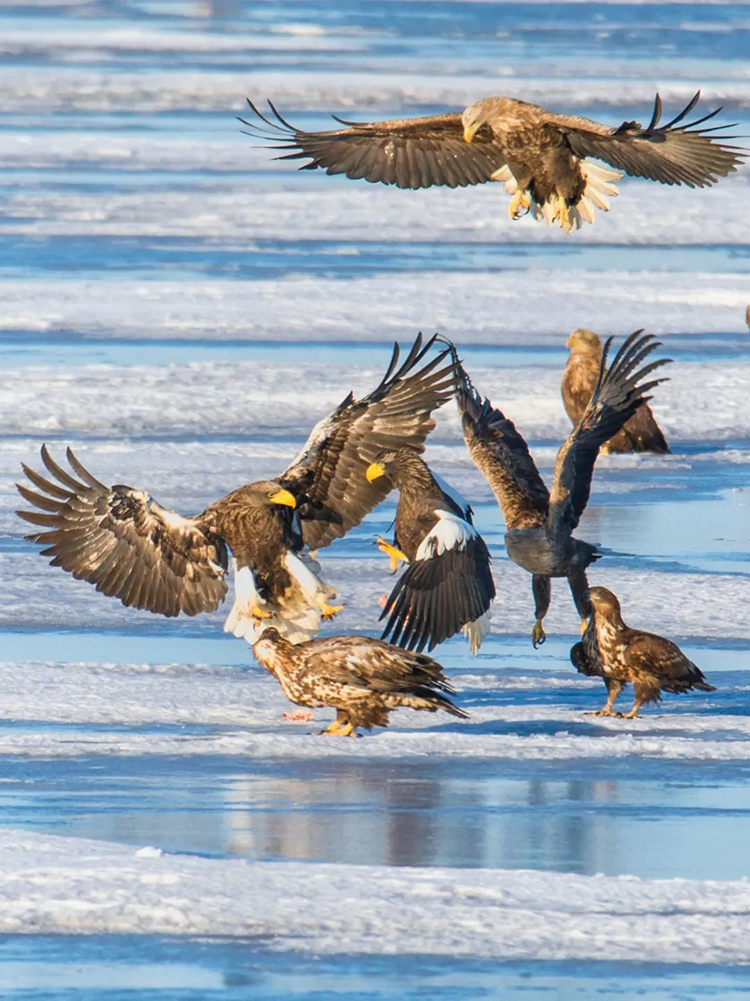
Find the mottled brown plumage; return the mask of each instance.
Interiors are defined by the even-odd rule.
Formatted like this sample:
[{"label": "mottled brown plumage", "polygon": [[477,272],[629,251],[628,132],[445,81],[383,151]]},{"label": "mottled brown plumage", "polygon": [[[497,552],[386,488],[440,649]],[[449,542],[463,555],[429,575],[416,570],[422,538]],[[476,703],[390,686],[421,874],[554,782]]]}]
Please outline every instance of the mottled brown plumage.
[{"label": "mottled brown plumage", "polygon": [[329,706],[337,709],[337,718],[322,734],[354,737],[357,727],[387,726],[390,712],[402,707],[431,712],[442,710],[463,719],[468,715],[442,693],[454,693],[439,664],[424,654],[414,653],[373,638],[354,636],[335,636],[294,645],[285,640],[275,629],[266,629],[252,648],[258,662],[278,680],[284,694],[291,702],[311,708]]},{"label": "mottled brown plumage", "polygon": [[47,478],[24,465],[24,473],[40,493],[20,484],[18,490],[36,509],[17,513],[25,520],[42,529],[27,538],[47,546],[42,555],[52,557],[51,562],[128,605],[168,616],[214,611],[227,593],[228,549],[235,559],[235,601],[224,628],[253,642],[259,622],[272,623],[292,641],[315,636],[322,618],[339,610],[327,604],[336,593],[317,576],[317,564],[302,552],[305,543],[311,548],[328,545],[362,520],[388,493],[389,483],[368,484],[363,472],[378,450],[398,442],[420,451],[434,423],[430,412],[450,398],[455,384],[455,367],[447,348],[419,367],[436,338],[424,342],[420,333],[401,367],[396,344],[386,374],[374,391],[359,401],[350,393],[337,409],[317,425],[300,454],[278,478],[241,487],[190,519],[161,506],[143,490],[123,485],[109,487],[92,476],[68,449],[68,459],[73,475],[55,462],[44,446],[41,457],[52,478]]},{"label": "mottled brown plumage", "polygon": [[619,171],[663,183],[704,187],[735,170],[745,153],[728,142],[734,135],[711,135],[714,129],[698,127],[716,115],[720,109],[688,124],[684,121],[699,100],[699,91],[679,115],[665,125],[659,125],[662,103],[657,93],[651,121],[645,128],[632,120],[613,128],[579,116],[554,114],[534,104],[506,97],[490,97],[477,101],[463,112],[369,123],[338,121],[346,127],[317,133],[304,132],[289,124],[269,102],[273,117],[265,116],[248,100],[256,121],[239,120],[249,127],[249,135],[270,142],[273,149],[290,150],[278,159],[307,159],[302,169],[324,168],[327,173],[414,189],[440,185],[456,188],[499,179],[513,196],[509,214],[516,219],[522,208],[569,231],[595,219],[595,208],[609,209],[608,195],[618,194],[611,182],[623,175],[587,161],[588,156],[606,162]]},{"label": "mottled brown plumage", "polygon": [[487,546],[474,527],[470,506],[432,473],[422,458],[411,449],[381,451],[367,471],[368,479],[384,478],[399,491],[394,536],[395,548],[379,539],[381,550],[389,554],[394,565],[401,558],[409,563],[386,601],[381,618],[389,617],[382,636],[410,650],[429,650],[462,629],[475,654],[489,629],[489,610],[495,591]]},{"label": "mottled brown plumage", "polygon": [[635,718],[644,704],[660,701],[662,691],[681,693],[694,689],[708,692],[716,689],[707,683],[701,670],[671,641],[655,634],[630,628],[623,621],[619,602],[614,593],[604,587],[592,587],[589,593],[592,609],[591,621],[582,641],[571,649],[571,659],[581,673],[602,676],[607,685],[608,697],[605,706],[593,715],[606,716],[623,716],[613,711],[613,705],[625,685],[630,682],[634,685],[635,698],[633,709],[622,718]]},{"label": "mottled brown plumage", "polygon": [[[576,329],[565,344],[571,352],[564,371],[561,386],[562,399],[567,413],[574,426],[580,420],[596,387],[601,359],[602,348],[600,339],[596,333],[585,329]],[[643,402],[620,430],[602,446],[602,451],[611,453],[640,452],[669,453],[670,449],[648,403]]]},{"label": "mottled brown plumage", "polygon": [[590,613],[586,568],[600,555],[594,545],[572,537],[589,498],[592,475],[600,446],[618,431],[661,380],[644,380],[668,358],[641,365],[659,343],[639,330],[627,338],[608,368],[607,361],[611,338],[605,343],[595,390],[582,417],[558,452],[551,493],[547,491],[524,440],[510,420],[487,399],[482,399],[462,368],[457,398],[466,443],[473,461],[486,477],[502,509],[506,527],[505,543],[509,558],[531,573],[536,622],[531,635],[534,647],[544,642],[545,635],[542,622],[550,603],[552,577],[567,577],[580,616],[585,619]]}]

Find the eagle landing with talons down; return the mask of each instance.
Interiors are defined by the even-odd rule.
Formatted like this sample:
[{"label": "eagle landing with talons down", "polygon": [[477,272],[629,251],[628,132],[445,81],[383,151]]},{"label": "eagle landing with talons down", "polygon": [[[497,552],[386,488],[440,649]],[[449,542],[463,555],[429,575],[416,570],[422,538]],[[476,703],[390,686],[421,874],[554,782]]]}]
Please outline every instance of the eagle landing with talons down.
[{"label": "eagle landing with talons down", "polygon": [[661,345],[654,337],[637,330],[625,340],[609,366],[607,362],[612,338],[607,339],[602,352],[597,382],[587,408],[557,453],[552,490],[548,490],[538,471],[526,443],[510,419],[477,392],[465,371],[461,367],[457,401],[466,443],[472,460],[488,481],[504,514],[506,548],[509,558],[531,574],[535,613],[532,641],[536,648],[547,637],[542,624],[551,600],[551,579],[557,576],[567,578],[581,621],[586,622],[591,611],[588,595],[587,567],[601,556],[596,546],[573,536],[589,498],[594,467],[600,447],[622,427],[662,379],[648,380],[648,376],[671,359],[660,359],[643,364],[654,349]]},{"label": "eagle landing with talons down", "polygon": [[344,128],[309,133],[293,127],[269,101],[271,116],[264,115],[248,98],[248,104],[257,120],[238,119],[248,127],[247,134],[283,151],[280,160],[309,159],[300,169],[323,169],[328,173],[415,190],[434,186],[463,187],[499,180],[512,196],[508,212],[512,221],[527,213],[570,232],[594,221],[597,208],[606,212],[624,174],[669,185],[710,186],[737,169],[747,151],[728,142],[739,137],[722,131],[735,125],[705,127],[722,109],[686,122],[701,96],[699,90],[678,115],[661,125],[662,101],[657,93],[650,121],[645,127],[636,121],[625,121],[614,128],[577,115],[555,114],[537,105],[508,97],[489,97],[476,101],[462,112],[359,124],[334,117]]}]

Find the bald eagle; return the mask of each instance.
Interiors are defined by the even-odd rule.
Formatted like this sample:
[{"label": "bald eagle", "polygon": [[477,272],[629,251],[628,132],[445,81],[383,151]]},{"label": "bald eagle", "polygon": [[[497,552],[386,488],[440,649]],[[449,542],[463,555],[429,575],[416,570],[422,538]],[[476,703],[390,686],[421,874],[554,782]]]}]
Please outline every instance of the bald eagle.
[{"label": "bald eagle", "polygon": [[425,654],[411,652],[374,638],[354,636],[336,636],[293,645],[274,628],[266,628],[252,647],[257,661],[279,681],[284,694],[291,702],[311,708],[330,706],[337,710],[336,720],[320,733],[325,735],[356,736],[356,728],[387,727],[390,712],[402,707],[431,712],[442,710],[460,718],[467,718],[467,713],[457,707],[444,693],[453,694],[440,665]]},{"label": "bald eagle", "polygon": [[[575,425],[583,414],[595,389],[600,367],[602,348],[599,336],[592,331],[580,328],[572,333],[565,344],[571,352],[563,374],[561,390],[564,405],[571,422]],[[600,448],[605,453],[644,452],[669,453],[670,449],[647,402],[643,402],[621,430]]]},{"label": "bald eagle", "polygon": [[586,568],[601,555],[594,545],[572,537],[589,498],[592,475],[600,446],[622,427],[661,379],[643,381],[669,358],[640,365],[660,343],[639,330],[626,339],[609,367],[607,360],[612,337],[604,345],[595,390],[585,411],[558,453],[551,493],[543,482],[525,442],[511,421],[487,399],[482,399],[461,366],[457,400],[466,443],[474,463],[486,477],[502,509],[506,527],[505,543],[509,558],[531,573],[536,622],[531,633],[535,648],[546,639],[542,623],[551,599],[551,577],[566,577],[582,621],[590,614]]},{"label": "bald eagle", "polygon": [[[580,673],[602,676],[607,686],[608,696],[605,706],[591,715],[636,718],[643,704],[660,701],[662,691],[681,693],[694,689],[708,692],[717,690],[707,682],[701,670],[671,641],[655,634],[627,627],[621,616],[620,604],[614,593],[603,587],[590,588],[589,596],[592,608],[591,621],[581,643],[574,645],[570,657]],[[628,681],[634,685],[635,697],[632,710],[624,715],[613,711],[614,703]]]},{"label": "bald eagle", "polygon": [[487,545],[473,526],[471,508],[430,470],[422,458],[411,448],[383,450],[365,472],[371,482],[383,477],[400,491],[395,523],[395,546],[380,538],[379,547],[390,557],[392,570],[402,560],[409,564],[387,599],[381,618],[389,616],[382,637],[413,650],[431,649],[462,629],[475,654],[489,630],[489,610],[495,591]]},{"label": "bald eagle", "polygon": [[[248,103],[257,120],[238,119],[249,128],[248,135],[270,142],[273,149],[290,150],[278,159],[308,159],[301,169],[324,168],[327,173],[414,189],[440,185],[454,188],[501,180],[512,197],[509,208],[511,220],[526,211],[569,232],[595,219],[595,207],[608,211],[610,197],[618,194],[614,184],[624,173],[671,185],[710,186],[736,169],[744,154],[741,148],[726,143],[736,135],[709,135],[715,128],[698,128],[719,113],[720,108],[690,123],[684,122],[699,100],[699,91],[681,112],[667,124],[659,125],[663,103],[657,93],[652,116],[646,128],[634,120],[612,128],[580,116],[551,113],[536,105],[503,96],[480,99],[462,112],[369,123],[350,122],[333,117],[345,127],[317,133],[304,132],[289,124],[269,101],[273,118],[263,115],[248,98]],[[591,162],[589,158],[605,161],[613,170]]]},{"label": "bald eagle", "polygon": [[319,567],[306,551],[328,545],[356,525],[388,494],[390,484],[367,482],[364,471],[384,445],[397,441],[419,451],[435,423],[430,413],[450,398],[457,376],[447,348],[419,367],[436,338],[423,342],[419,334],[401,367],[396,344],[386,374],[372,393],[358,401],[350,393],[334,411],[317,425],[300,453],[277,479],[242,486],[194,517],[185,517],[162,506],[144,490],[123,485],[107,486],[94,477],[68,448],[69,471],[56,463],[44,445],[41,454],[50,479],[23,464],[23,470],[36,491],[21,483],[17,490],[35,509],[17,514],[38,529],[26,539],[46,546],[41,555],[51,557],[51,562],[127,605],[168,616],[215,611],[227,593],[228,550],[234,557],[235,601],[223,628],[254,643],[259,625],[272,625],[294,643],[316,635],[322,617],[331,617],[343,607],[329,604],[336,592],[319,578]]}]

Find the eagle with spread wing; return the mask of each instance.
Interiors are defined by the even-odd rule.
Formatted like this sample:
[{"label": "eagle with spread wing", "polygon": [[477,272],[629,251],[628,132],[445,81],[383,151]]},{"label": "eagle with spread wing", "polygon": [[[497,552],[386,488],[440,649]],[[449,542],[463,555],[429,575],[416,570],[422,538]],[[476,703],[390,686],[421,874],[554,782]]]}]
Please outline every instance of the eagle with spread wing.
[{"label": "eagle with spread wing", "polygon": [[17,489],[34,510],[17,512],[36,529],[27,539],[45,546],[42,552],[51,562],[127,605],[167,616],[215,611],[226,595],[229,551],[234,560],[235,601],[223,628],[254,643],[261,625],[272,625],[294,643],[316,635],[322,617],[331,617],[342,607],[329,604],[336,592],[320,578],[318,565],[308,552],[330,544],[358,524],[387,495],[391,484],[368,482],[364,473],[379,451],[395,442],[419,451],[435,423],[431,412],[452,397],[457,373],[448,347],[422,364],[437,338],[424,342],[420,333],[400,367],[400,348],[395,344],[389,367],[376,389],[358,401],[350,393],[334,411],[317,425],[300,453],[277,479],[242,486],[193,517],[185,517],[161,505],[144,490],[124,485],[109,486],[97,480],[68,448],[69,470],[57,463],[44,445],[40,454],[49,478],[23,464],[23,470],[34,489],[19,483]]},{"label": "eagle with spread wing", "polygon": [[358,727],[387,726],[390,712],[401,707],[434,712],[442,710],[461,719],[468,716],[446,696],[454,693],[439,664],[424,654],[411,652],[374,638],[355,636],[336,636],[293,645],[272,628],[266,628],[252,647],[256,660],[279,681],[284,695],[293,703],[312,708],[328,706],[337,709],[336,719],[320,734],[355,737]]},{"label": "eagle with spread wing", "polygon": [[[580,420],[595,389],[599,372],[602,350],[601,341],[597,333],[580,327],[572,333],[565,344],[571,352],[562,377],[561,390],[564,407],[573,425]],[[648,403],[644,402],[637,409],[633,415],[614,436],[600,447],[603,453],[650,452],[661,454],[669,453],[670,449]]]},{"label": "eagle with spread wing", "polygon": [[660,342],[638,330],[627,338],[608,367],[607,362],[612,337],[604,344],[596,386],[586,409],[557,454],[552,491],[547,490],[526,443],[510,420],[477,392],[461,366],[457,399],[465,440],[473,462],[486,477],[502,509],[506,527],[505,542],[509,558],[531,573],[536,622],[531,633],[534,647],[543,643],[546,637],[542,623],[550,604],[552,577],[566,577],[582,622],[590,615],[586,568],[601,555],[595,546],[573,536],[589,498],[594,467],[600,446],[622,427],[661,379],[643,381],[669,358],[643,363]]},{"label": "eagle with spread wing", "polygon": [[471,506],[433,472],[412,448],[385,449],[367,469],[366,476],[371,483],[383,477],[399,490],[399,499],[394,527],[395,546],[380,538],[378,547],[390,557],[392,570],[396,570],[401,560],[408,564],[386,601],[381,618],[389,617],[382,636],[410,650],[430,649],[459,631],[464,633],[475,655],[489,629],[489,609],[495,594],[488,547],[473,525]]},{"label": "eagle with spread wing", "polygon": [[[644,704],[660,701],[662,691],[682,693],[695,689],[707,692],[716,691],[715,687],[708,684],[701,670],[670,640],[652,633],[629,628],[622,619],[620,603],[615,594],[606,588],[597,586],[590,588],[591,618],[581,643],[575,645],[571,651],[571,659],[579,672],[591,676],[602,676],[607,687],[608,696],[605,706],[591,715],[636,718]],[[628,682],[633,684],[635,693],[634,704],[630,712],[623,714],[614,711],[613,704]]]},{"label": "eagle with spread wing", "polygon": [[[255,121],[240,120],[249,130],[247,134],[270,143],[272,149],[289,150],[278,159],[307,159],[302,169],[324,168],[326,172],[411,189],[435,186],[460,187],[501,180],[512,197],[509,208],[511,220],[527,212],[569,232],[595,220],[595,209],[609,210],[609,198],[619,193],[613,183],[626,174],[671,185],[710,186],[736,169],[745,152],[727,141],[738,137],[704,125],[718,114],[721,108],[691,122],[685,121],[701,98],[699,90],[680,113],[666,124],[660,124],[663,103],[657,93],[651,119],[645,127],[636,121],[626,121],[614,128],[580,116],[553,113],[533,104],[507,97],[490,97],[479,100],[461,112],[369,123],[350,122],[335,117],[345,127],[321,132],[305,132],[289,124],[269,101],[272,117],[266,116],[248,99]],[[605,161],[609,168],[590,160]]]}]

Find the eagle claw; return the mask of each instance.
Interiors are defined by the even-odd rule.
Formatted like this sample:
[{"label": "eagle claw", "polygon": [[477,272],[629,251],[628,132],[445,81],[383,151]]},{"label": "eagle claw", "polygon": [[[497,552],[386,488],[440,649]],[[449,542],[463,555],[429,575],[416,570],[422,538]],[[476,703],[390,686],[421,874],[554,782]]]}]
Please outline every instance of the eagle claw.
[{"label": "eagle claw", "polygon": [[321,609],[322,617],[325,620],[331,620],[336,617],[337,614],[344,609],[345,605],[330,605],[324,601],[320,605]]},{"label": "eagle claw", "polygon": [[541,620],[537,620],[532,630],[531,639],[532,637],[532,644],[535,649],[542,645],[546,640],[546,635]]},{"label": "eagle claw", "polygon": [[390,570],[395,573],[399,568],[399,561],[408,562],[408,557],[399,549],[378,536],[377,543],[379,550],[389,557],[390,563]]}]

